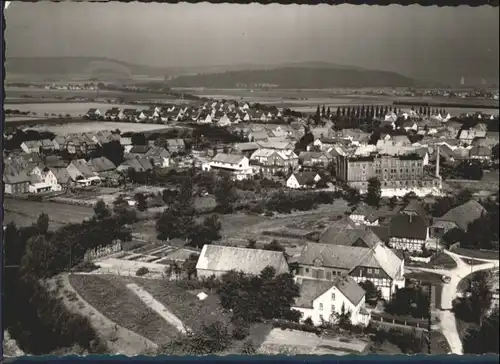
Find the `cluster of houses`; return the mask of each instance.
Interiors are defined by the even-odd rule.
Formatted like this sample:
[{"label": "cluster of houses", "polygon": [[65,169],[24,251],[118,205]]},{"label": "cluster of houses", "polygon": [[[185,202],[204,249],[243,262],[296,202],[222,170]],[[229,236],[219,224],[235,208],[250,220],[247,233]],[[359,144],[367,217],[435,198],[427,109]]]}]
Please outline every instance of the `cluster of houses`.
[{"label": "cluster of houses", "polygon": [[236,102],[221,102],[215,101],[197,106],[191,105],[180,105],[160,106],[152,107],[148,109],[139,109],[114,107],[102,112],[95,108],[90,109],[83,117],[93,120],[105,120],[112,121],[154,123],[181,122],[179,121],[202,124],[213,124],[223,127],[242,122],[249,122],[253,121],[268,122],[282,118],[282,114],[279,110],[273,111],[264,111],[253,108],[247,103],[240,105]]},{"label": "cluster of houses", "polygon": [[[155,168],[166,168],[171,165],[172,154],[182,152],[185,148],[184,139],[166,139],[166,147],[156,146],[152,142],[148,145],[132,145],[130,139],[108,131],[102,131],[97,133],[86,133],[61,137],[57,136],[54,140],[42,140],[23,142],[21,146],[21,151],[4,156],[4,169],[3,178],[5,193],[11,195],[17,195],[29,193],[56,192],[64,190],[70,186],[77,186],[86,187],[99,184],[107,181],[116,182],[122,173],[130,169],[140,172],[149,171]],[[124,147],[124,162],[117,166],[106,157],[101,157],[86,159],[74,159],[69,162],[54,154],[47,154],[43,153],[58,150],[65,150],[73,154],[79,152],[89,153],[111,141],[119,141]]]},{"label": "cluster of houses", "polygon": [[436,240],[449,230],[456,227],[466,230],[469,223],[478,218],[484,213],[484,208],[477,202],[472,200],[452,209],[443,216],[432,221],[428,217],[423,208],[415,199],[404,206],[400,206],[392,210],[377,209],[361,204],[348,216],[333,222],[323,230],[316,242],[306,242],[300,252],[292,257],[285,258],[284,252],[219,245],[204,245],[196,265],[198,277],[220,276],[231,270],[240,271],[249,275],[258,275],[266,266],[272,266],[278,274],[289,272],[289,262],[298,263],[294,278],[300,289],[300,296],[292,307],[302,313],[302,320],[310,318],[316,326],[330,320],[344,310],[350,312],[353,325],[368,325],[372,309],[366,305],[366,293],[359,283],[370,281],[378,291],[382,299],[389,300],[398,288],[402,288],[406,285],[404,252],[421,252],[424,247],[436,249]]}]

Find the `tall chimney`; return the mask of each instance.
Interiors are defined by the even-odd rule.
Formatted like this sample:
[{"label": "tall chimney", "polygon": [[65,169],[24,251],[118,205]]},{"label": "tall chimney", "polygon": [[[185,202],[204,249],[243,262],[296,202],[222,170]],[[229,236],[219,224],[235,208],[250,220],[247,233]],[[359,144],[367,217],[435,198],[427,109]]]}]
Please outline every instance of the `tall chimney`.
[{"label": "tall chimney", "polygon": [[440,160],[440,146],[441,145],[437,144],[436,159],[436,170],[435,172],[436,178],[440,178],[440,169],[439,171],[440,165],[439,166]]}]

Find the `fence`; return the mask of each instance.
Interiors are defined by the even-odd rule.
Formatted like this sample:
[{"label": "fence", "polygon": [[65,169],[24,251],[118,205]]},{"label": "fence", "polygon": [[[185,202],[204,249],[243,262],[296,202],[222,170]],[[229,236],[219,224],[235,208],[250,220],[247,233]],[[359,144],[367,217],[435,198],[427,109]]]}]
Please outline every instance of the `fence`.
[{"label": "fence", "polygon": [[84,260],[88,262],[91,261],[122,251],[122,247],[121,242],[116,242],[116,243],[110,246],[105,246],[97,247],[96,249],[92,250],[86,252],[84,256]]},{"label": "fence", "polygon": [[408,316],[400,316],[398,317],[390,315],[379,313],[372,312],[370,322],[380,326],[384,326],[388,328],[392,328],[392,325],[397,325],[420,329],[424,330],[428,330],[429,322],[427,319],[421,319],[415,318]]}]

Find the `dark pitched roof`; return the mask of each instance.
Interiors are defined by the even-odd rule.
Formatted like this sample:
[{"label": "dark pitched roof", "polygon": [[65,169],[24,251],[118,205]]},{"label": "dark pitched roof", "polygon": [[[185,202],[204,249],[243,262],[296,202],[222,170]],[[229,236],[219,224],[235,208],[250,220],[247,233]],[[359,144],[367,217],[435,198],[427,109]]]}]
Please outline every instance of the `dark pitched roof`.
[{"label": "dark pitched roof", "polygon": [[354,215],[358,215],[365,216],[367,220],[371,222],[376,221],[378,217],[377,210],[374,208],[366,204],[362,203],[360,203],[351,214]]},{"label": "dark pitched roof", "polygon": [[402,213],[400,213],[392,217],[389,224],[389,237],[414,239],[425,240],[427,236],[427,230],[428,226],[427,221],[418,215],[414,215]]},{"label": "dark pitched roof", "polygon": [[151,147],[147,145],[134,145],[129,152],[131,154],[146,154]]},{"label": "dark pitched roof", "polygon": [[356,225],[349,217],[345,217],[341,219],[333,222],[326,227],[321,234],[319,240],[320,243],[328,244],[332,241],[334,241],[336,235],[341,231],[348,229],[355,229]]},{"label": "dark pitched roof", "polygon": [[98,173],[102,172],[111,171],[116,169],[116,167],[113,162],[112,162],[108,159],[105,157],[98,157],[100,158],[95,158],[91,159],[88,163],[94,171]]},{"label": "dark pitched roof", "polygon": [[298,172],[300,173],[295,173],[293,174],[298,182],[301,186],[307,185],[309,183],[313,183],[315,182],[314,179],[318,174],[315,172]]},{"label": "dark pitched roof", "polygon": [[214,162],[224,163],[233,164],[238,164],[244,157],[244,156],[237,154],[233,154],[219,153],[211,160]]},{"label": "dark pitched roof", "polygon": [[375,233],[380,240],[381,241],[387,243],[389,240],[388,232],[389,232],[387,226],[370,226],[369,228]]},{"label": "dark pitched roof", "polygon": [[486,211],[484,207],[478,202],[474,200],[470,200],[464,204],[458,206],[450,210],[445,214],[441,217],[435,219],[435,221],[448,221],[453,222],[460,228],[465,231],[466,231],[469,223],[481,217]]}]

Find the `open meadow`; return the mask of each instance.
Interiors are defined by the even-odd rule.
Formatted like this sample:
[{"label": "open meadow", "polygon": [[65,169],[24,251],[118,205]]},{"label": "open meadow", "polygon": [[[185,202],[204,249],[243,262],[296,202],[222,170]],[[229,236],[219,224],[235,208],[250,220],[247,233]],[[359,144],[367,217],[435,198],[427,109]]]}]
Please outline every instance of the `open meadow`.
[{"label": "open meadow", "polygon": [[87,121],[87,122],[53,125],[41,125],[28,128],[30,129],[42,131],[48,131],[58,135],[64,135],[76,133],[85,133],[96,132],[106,130],[114,130],[119,129],[122,133],[131,132],[139,132],[162,131],[172,128],[171,127],[159,124],[128,123],[124,122]]},{"label": "open meadow", "polygon": [[26,226],[36,222],[38,216],[42,213],[48,214],[51,228],[56,228],[66,224],[82,222],[85,219],[91,217],[94,213],[92,208],[84,206],[61,204],[50,202],[44,202],[21,200],[6,198],[4,201],[4,225],[13,222],[18,226]]}]

